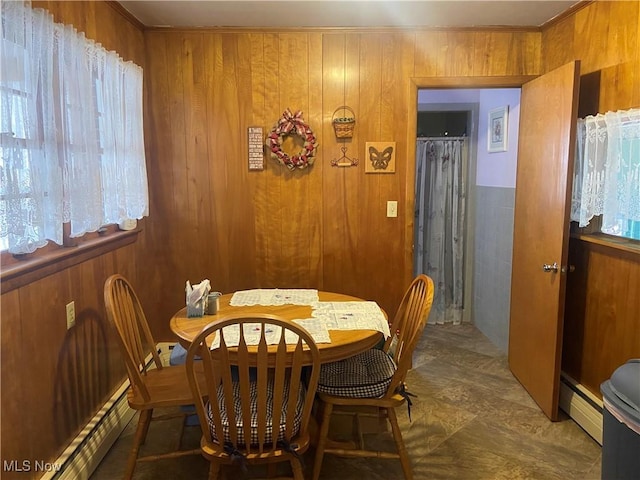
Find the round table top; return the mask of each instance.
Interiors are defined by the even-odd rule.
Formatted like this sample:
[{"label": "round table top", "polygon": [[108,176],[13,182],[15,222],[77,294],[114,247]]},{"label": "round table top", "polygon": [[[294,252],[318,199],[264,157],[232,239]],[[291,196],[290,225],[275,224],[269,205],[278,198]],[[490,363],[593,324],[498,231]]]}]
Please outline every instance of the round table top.
[{"label": "round table top", "polygon": [[[215,320],[237,313],[249,314],[253,313],[270,314],[276,315],[288,320],[310,318],[312,310],[311,305],[271,305],[233,306],[229,305],[233,294],[224,294],[219,299],[219,307],[217,315],[205,315],[201,317],[187,317],[186,306],[177,312],[170,320],[170,328],[177,336],[183,346],[187,348],[204,327]],[[344,359],[372,348],[382,340],[383,334],[376,330],[328,330],[332,343],[317,343],[322,363],[332,362]],[[320,291],[318,294],[320,302],[363,301],[359,298],[342,294]]]}]

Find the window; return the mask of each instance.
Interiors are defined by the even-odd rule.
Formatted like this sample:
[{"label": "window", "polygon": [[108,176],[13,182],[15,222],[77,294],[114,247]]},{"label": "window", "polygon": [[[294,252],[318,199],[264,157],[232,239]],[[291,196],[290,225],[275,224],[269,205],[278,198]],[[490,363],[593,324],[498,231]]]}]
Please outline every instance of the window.
[{"label": "window", "polygon": [[640,240],[640,108],[624,111],[610,112],[580,119],[578,123],[577,143],[573,183],[571,220],[577,221],[580,227],[588,226],[594,216],[600,216],[601,232],[631,239]]},{"label": "window", "polygon": [[[25,28],[19,33],[14,25],[8,26],[5,12],[10,9],[2,4],[2,20],[1,55],[2,63],[0,89],[1,112],[0,127],[0,245],[4,251],[14,245],[14,251],[22,253],[32,251],[47,244],[47,238],[62,240],[62,224],[59,231],[46,231],[45,225],[39,220],[43,217],[41,197],[47,192],[46,186],[42,185],[39,167],[45,165],[41,158],[45,150],[41,140],[43,137],[42,104],[38,102],[38,93],[35,81],[37,77],[32,72],[27,62],[28,54],[28,39],[38,39]],[[38,55],[34,60],[39,62],[42,56]]]},{"label": "window", "polygon": [[0,248],[16,254],[33,252],[49,242],[63,243],[63,224],[73,238],[98,230],[104,225],[148,216],[148,195],[142,124],[142,69],[130,62],[125,62],[114,52],[109,52],[71,27],[54,23],[52,16],[42,9],[31,9],[28,2],[2,2],[0,93],[1,97],[0,150]]}]

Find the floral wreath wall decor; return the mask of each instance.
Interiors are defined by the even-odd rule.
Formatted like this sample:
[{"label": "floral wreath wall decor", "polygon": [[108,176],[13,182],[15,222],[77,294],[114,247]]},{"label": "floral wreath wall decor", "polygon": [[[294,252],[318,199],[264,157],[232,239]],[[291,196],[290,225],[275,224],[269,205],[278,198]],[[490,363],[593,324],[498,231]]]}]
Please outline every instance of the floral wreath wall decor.
[{"label": "floral wreath wall decor", "polygon": [[[309,125],[305,123],[302,117],[302,111],[297,111],[294,115],[288,107],[267,137],[265,143],[269,151],[270,157],[291,170],[296,168],[303,169],[314,163],[314,158],[317,152],[318,145],[316,137]],[[290,135],[296,135],[302,139],[304,143],[302,148],[299,153],[291,156],[282,150],[282,145],[285,138]]]}]

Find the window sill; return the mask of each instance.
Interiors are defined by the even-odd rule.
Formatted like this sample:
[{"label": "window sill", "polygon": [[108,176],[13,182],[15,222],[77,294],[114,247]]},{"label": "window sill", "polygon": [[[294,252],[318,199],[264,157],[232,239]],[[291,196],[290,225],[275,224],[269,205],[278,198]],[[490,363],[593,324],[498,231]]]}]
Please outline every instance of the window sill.
[{"label": "window sill", "polygon": [[105,237],[98,237],[79,244],[73,247],[62,247],[51,252],[27,258],[16,263],[2,267],[0,274],[0,282],[2,293],[16,289],[73,266],[135,242],[140,229],[129,231],[117,231]]},{"label": "window sill", "polygon": [[581,241],[594,244],[630,254],[635,258],[640,258],[640,242],[633,240],[600,233],[594,233],[592,234],[573,234],[572,237]]}]

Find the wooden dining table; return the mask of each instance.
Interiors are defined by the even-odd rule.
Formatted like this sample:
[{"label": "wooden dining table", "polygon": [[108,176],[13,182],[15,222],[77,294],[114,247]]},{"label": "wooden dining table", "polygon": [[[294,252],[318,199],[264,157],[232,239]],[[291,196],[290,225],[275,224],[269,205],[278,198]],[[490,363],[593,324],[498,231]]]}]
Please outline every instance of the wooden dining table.
[{"label": "wooden dining table", "polygon": [[[296,305],[292,304],[276,305],[231,306],[230,302],[233,294],[225,294],[219,297],[219,305],[217,314],[198,317],[188,317],[186,306],[179,311],[170,319],[170,327],[172,331],[178,338],[182,346],[188,348],[193,340],[202,330],[205,326],[214,321],[236,314],[273,314],[288,320],[311,318],[312,314],[312,305]],[[317,343],[322,364],[344,359],[367,350],[377,345],[383,338],[383,334],[377,330],[329,330],[331,343]],[[318,291],[319,302],[343,302],[364,301],[364,299],[337,293]],[[268,347],[275,349],[275,345]]]}]

